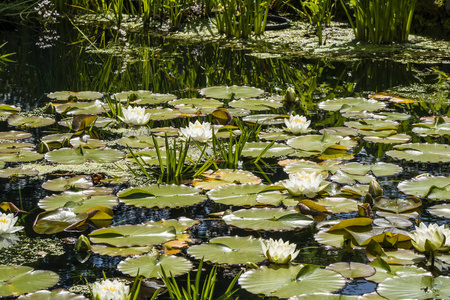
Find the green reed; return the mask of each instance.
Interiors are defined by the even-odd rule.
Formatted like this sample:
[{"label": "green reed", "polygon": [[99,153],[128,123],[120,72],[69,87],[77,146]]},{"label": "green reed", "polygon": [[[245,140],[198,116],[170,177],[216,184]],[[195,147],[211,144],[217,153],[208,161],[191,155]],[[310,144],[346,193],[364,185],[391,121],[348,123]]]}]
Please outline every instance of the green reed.
[{"label": "green reed", "polygon": [[350,0],[350,6],[354,9],[355,22],[353,23],[352,19],[343,1],[341,1],[349,19],[357,40],[378,44],[397,42],[406,42],[409,36],[416,0]]}]

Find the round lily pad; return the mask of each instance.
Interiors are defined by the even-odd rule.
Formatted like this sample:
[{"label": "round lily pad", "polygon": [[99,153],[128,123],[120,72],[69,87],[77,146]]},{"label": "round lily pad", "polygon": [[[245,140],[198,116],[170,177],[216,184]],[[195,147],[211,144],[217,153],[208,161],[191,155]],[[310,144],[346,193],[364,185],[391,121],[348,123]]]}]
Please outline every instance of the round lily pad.
[{"label": "round lily pad", "polygon": [[210,190],[222,186],[233,184],[243,184],[247,183],[252,184],[259,184],[262,180],[248,171],[240,170],[220,169],[216,171],[211,170],[201,174],[201,179],[194,179],[192,186],[199,188],[206,190]]},{"label": "round lily pad", "polygon": [[59,276],[54,272],[42,270],[34,270],[33,268],[25,266],[6,266],[0,265],[0,296],[4,297],[9,296],[18,296],[27,293],[31,293],[39,290],[48,288],[56,284],[59,280]]},{"label": "round lily pad", "polygon": [[326,133],[331,135],[346,136],[357,136],[359,135],[358,130],[354,128],[344,127],[327,127],[329,128],[325,128],[319,131],[322,134]]},{"label": "round lily pad", "polygon": [[23,300],[88,300],[88,298],[87,298],[82,295],[77,294],[69,292],[70,291],[59,289],[58,289],[51,291],[46,290],[42,290],[32,293],[28,293],[30,294],[20,296],[18,299]]},{"label": "round lily pad", "polygon": [[49,180],[42,184],[42,188],[52,191],[62,191],[71,190],[88,189],[93,186],[91,178],[83,175],[71,177],[69,178],[61,177],[51,180]]},{"label": "round lily pad", "polygon": [[363,119],[362,120],[345,122],[345,126],[346,126],[358,129],[360,133],[364,134],[364,131],[374,131],[393,130],[397,130],[399,125],[399,123],[394,121],[388,120]]},{"label": "round lily pad", "polygon": [[399,277],[389,278],[379,284],[377,291],[380,295],[388,299],[392,300],[415,299],[447,299],[450,294],[450,277],[444,276],[439,276],[435,278],[431,276],[417,275],[404,275]]},{"label": "round lily pad", "polygon": [[283,103],[276,101],[271,100],[255,99],[245,99],[243,100],[235,100],[230,102],[229,104],[231,107],[245,109],[252,111],[262,111],[275,109],[279,108],[283,106]]},{"label": "round lily pad", "polygon": [[278,132],[260,132],[259,137],[262,140],[268,140],[270,141],[277,140],[277,141],[290,139],[295,137],[297,136],[288,132],[280,132],[276,131]]},{"label": "round lily pad", "polygon": [[450,218],[450,204],[437,204],[439,205],[435,205],[428,208],[428,210],[431,214],[444,218]]},{"label": "round lily pad", "polygon": [[49,161],[64,164],[79,164],[84,163],[89,161],[93,161],[97,163],[112,163],[124,158],[125,154],[121,151],[118,150],[105,148],[106,149],[86,149],[79,147],[75,149],[71,149],[63,148],[65,149],[54,150],[45,154],[45,158]]},{"label": "round lily pad", "polygon": [[[153,148],[155,147],[152,136],[128,136],[130,137],[125,137],[118,140],[117,143],[123,146],[128,146],[132,148]],[[155,137],[157,141],[159,147],[163,146],[164,144],[164,139],[163,139],[159,137]]]},{"label": "round lily pad", "polygon": [[0,116],[8,116],[16,113],[21,111],[21,109],[22,108],[11,105],[4,104],[0,104]]},{"label": "round lily pad", "polygon": [[420,197],[426,197],[430,199],[443,200],[450,199],[450,177],[436,176],[424,176],[422,175],[409,180],[404,181],[398,184],[398,189],[403,193],[412,195]]},{"label": "round lily pad", "polygon": [[203,259],[209,262],[221,264],[235,264],[258,263],[266,259],[261,244],[261,240],[250,237],[231,237],[219,237],[212,239],[206,244],[196,245],[192,246],[188,249],[188,253],[198,259]]},{"label": "round lily pad", "polygon": [[111,245],[117,247],[129,247],[136,246],[140,247],[160,244],[176,238],[176,230],[172,227],[167,228],[142,225],[123,225],[121,226],[117,226],[106,228],[96,230],[89,234],[90,238],[93,243],[99,243]]},{"label": "round lily pad", "polygon": [[172,208],[189,206],[205,201],[207,196],[200,195],[201,190],[195,188],[179,185],[151,185],[149,186],[145,186],[130,188],[121,191],[118,195],[121,202],[127,205],[133,205],[139,207],[145,207],[149,208],[156,207],[163,208],[167,207]]},{"label": "round lily pad", "polygon": [[34,148],[34,144],[29,143],[17,142],[8,142],[4,143],[0,143],[0,153],[16,153],[26,151],[30,151]]},{"label": "round lily pad", "polygon": [[29,138],[33,135],[32,134],[27,132],[21,131],[17,131],[11,130],[13,131],[4,132],[0,132],[0,139],[9,140],[16,140]]},{"label": "round lily pad", "polygon": [[257,124],[269,125],[273,125],[284,124],[284,120],[286,116],[277,114],[259,114],[255,115],[250,115],[243,118],[243,121],[246,122]]},{"label": "round lily pad", "polygon": [[233,226],[246,229],[272,231],[281,231],[296,230],[304,228],[310,225],[314,222],[312,219],[293,210],[286,210],[279,208],[253,208],[251,209],[244,209],[233,212],[228,211],[224,214],[223,219],[227,225]]},{"label": "round lily pad", "polygon": [[394,158],[399,159],[410,161],[418,162],[439,163],[443,163],[450,162],[450,146],[446,144],[439,144],[417,143],[411,143],[409,144],[403,144],[394,146],[393,150],[385,152],[386,154]]},{"label": "round lily pad", "polygon": [[[260,156],[264,158],[271,157],[277,157],[290,154],[294,152],[294,149],[286,145],[282,144],[274,143],[271,147],[269,142],[247,142],[244,146],[241,155],[248,157],[256,157]],[[262,154],[265,149],[266,151]],[[271,148],[266,148],[269,147]]]},{"label": "round lily pad", "polygon": [[284,168],[284,171],[289,174],[305,171],[303,172],[313,173],[311,172],[321,173],[326,178],[329,170],[334,174],[339,168],[339,162],[332,161],[328,161],[317,163],[312,161],[304,160],[299,160],[301,161],[296,161],[289,164]]},{"label": "round lily pad", "polygon": [[94,114],[95,115],[105,113],[105,109],[107,109],[108,105],[103,103],[99,100],[95,100],[90,102],[78,102],[61,104],[56,106],[56,110],[59,114],[75,116],[76,115],[90,115]]},{"label": "round lily pad", "polygon": [[318,104],[318,108],[329,111],[339,111],[343,112],[360,111],[376,111],[382,109],[387,105],[385,103],[381,102],[371,99],[368,100],[363,98],[341,98],[339,99],[335,99],[327,100]]},{"label": "round lily pad", "polygon": [[139,105],[158,104],[167,102],[176,99],[176,96],[171,94],[162,94],[154,93],[150,91],[142,90],[136,91],[130,91],[118,93],[112,96],[117,100],[122,102],[126,102],[129,98],[130,101],[138,103]]},{"label": "round lily pad", "polygon": [[262,267],[258,269],[249,271],[240,276],[239,283],[243,288],[254,294],[262,294],[269,297],[273,297],[288,298],[297,295],[322,292],[326,293],[336,291],[342,288],[345,284],[345,279],[339,274],[333,271],[319,268],[316,266],[290,265],[284,266]]},{"label": "round lily pad", "polygon": [[9,168],[1,170],[0,171],[0,178],[23,177],[30,176],[35,176],[39,174],[38,170],[22,167],[18,167],[16,168]]},{"label": "round lily pad", "polygon": [[348,263],[346,262],[340,262],[329,265],[325,268],[339,273],[346,278],[363,278],[371,276],[375,274],[376,270],[374,267],[365,264],[353,262]]},{"label": "round lily pad", "polygon": [[411,197],[395,199],[390,199],[382,197],[377,197],[374,201],[375,206],[380,209],[393,212],[396,213],[401,213],[406,211],[413,210],[421,206],[423,202],[419,199],[415,197]]},{"label": "round lily pad", "polygon": [[345,184],[353,184],[357,183],[368,184],[375,179],[372,175],[368,174],[362,175],[349,174],[340,170],[338,170],[334,175],[330,177],[330,180],[340,183]]},{"label": "round lily pad", "polygon": [[90,91],[73,92],[71,91],[59,91],[57,92],[50,93],[46,96],[49,98],[58,101],[67,101],[70,99],[76,98],[76,100],[84,101],[87,100],[92,100],[99,99],[103,97],[103,94],[98,92]]},{"label": "round lily pad", "polygon": [[277,206],[287,197],[285,195],[281,194],[279,190],[274,190],[272,187],[261,184],[257,185],[251,184],[238,185],[234,184],[219,187],[211,190],[207,193],[209,199],[215,202],[227,205],[246,206],[270,205]]},{"label": "round lily pad", "polygon": [[177,108],[185,106],[188,106],[196,108],[217,108],[223,106],[222,102],[218,100],[201,98],[182,98],[184,99],[179,99],[171,101],[167,104],[177,107]]},{"label": "round lily pad", "polygon": [[45,156],[42,154],[38,153],[34,151],[18,151],[20,152],[12,153],[1,153],[0,151],[0,160],[4,162],[29,162],[39,160],[43,158]]},{"label": "round lily pad", "polygon": [[174,119],[181,116],[181,114],[179,111],[170,109],[171,108],[154,108],[152,109],[146,109],[145,112],[150,114],[150,120],[153,121],[167,120]]},{"label": "round lily pad", "polygon": [[51,210],[56,209],[62,207],[68,207],[72,209],[76,213],[84,213],[97,206],[101,206],[105,207],[112,208],[118,204],[117,197],[114,195],[87,195],[82,192],[78,192],[64,191],[66,192],[45,197],[39,201],[38,206],[45,210]]},{"label": "round lily pad", "polygon": [[346,213],[356,211],[358,210],[358,204],[361,204],[357,201],[352,199],[343,198],[339,197],[326,197],[328,198],[318,199],[315,203],[324,207],[329,211],[333,213]]},{"label": "round lily pad", "polygon": [[180,275],[189,271],[193,268],[192,263],[187,259],[180,257],[154,254],[148,254],[140,256],[130,257],[119,263],[118,270],[131,276],[142,275],[147,278],[158,278],[162,277],[162,268],[166,274],[169,277]]},{"label": "round lily pad", "polygon": [[18,115],[11,115],[7,120],[9,125],[14,126],[23,126],[27,127],[34,128],[42,127],[51,125],[55,123],[55,120],[50,118],[40,117],[35,116],[31,117],[27,117]]},{"label": "round lily pad", "polygon": [[339,136],[329,135],[325,133],[324,135],[309,135],[301,136],[288,140],[287,143],[291,147],[305,151],[321,153],[325,152],[328,148],[332,149],[343,150],[348,150],[356,146],[357,142],[353,139],[349,137],[344,137]]},{"label": "round lily pad", "polygon": [[229,99],[233,98],[235,99],[246,98],[252,98],[257,97],[264,93],[264,91],[260,89],[254,87],[242,86],[214,86],[201,89],[200,92],[201,95],[206,97],[220,99]]},{"label": "round lily pad", "polygon": [[392,134],[394,135],[382,136],[377,136],[367,135],[363,137],[364,140],[368,142],[383,144],[399,144],[407,142],[411,140],[411,136],[410,136],[406,134]]},{"label": "round lily pad", "polygon": [[90,250],[95,253],[102,255],[114,256],[118,256],[125,257],[133,255],[140,255],[148,252],[153,248],[152,246],[142,247],[135,247],[137,246],[129,247],[114,247],[103,245],[94,244],[93,246],[92,244]]},{"label": "round lily pad", "polygon": [[340,170],[341,170],[349,174],[359,175],[361,176],[366,175],[369,171],[373,173],[376,177],[383,176],[389,176],[397,174],[401,172],[403,168],[395,164],[380,162],[373,164],[367,164],[354,162],[350,162],[340,166]]}]

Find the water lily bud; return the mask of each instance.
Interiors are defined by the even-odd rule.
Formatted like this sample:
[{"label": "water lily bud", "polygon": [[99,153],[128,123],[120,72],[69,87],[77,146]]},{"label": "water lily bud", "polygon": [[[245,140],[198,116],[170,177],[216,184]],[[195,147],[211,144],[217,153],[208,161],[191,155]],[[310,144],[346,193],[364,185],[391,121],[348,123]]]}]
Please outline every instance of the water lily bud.
[{"label": "water lily bud", "polygon": [[296,98],[296,94],[294,89],[292,87],[288,87],[290,88],[287,88],[285,96],[285,101],[288,102],[295,102]]},{"label": "water lily bud", "polygon": [[51,151],[50,147],[47,143],[42,141],[39,145],[39,146],[37,150],[38,153],[46,153]]},{"label": "water lily bud", "polygon": [[71,147],[70,140],[68,137],[65,137],[62,142],[61,144],[61,148],[67,147]]},{"label": "water lily bud", "polygon": [[51,103],[49,103],[45,106],[44,111],[47,114],[54,114],[56,113],[56,109],[54,105]]},{"label": "water lily bud", "polygon": [[379,183],[375,180],[372,180],[369,186],[369,195],[370,193],[373,197],[377,197],[382,195],[383,194],[383,190]]},{"label": "water lily bud", "polygon": [[74,247],[76,251],[86,251],[90,250],[91,246],[89,239],[86,236],[82,235],[77,239],[77,240]]}]

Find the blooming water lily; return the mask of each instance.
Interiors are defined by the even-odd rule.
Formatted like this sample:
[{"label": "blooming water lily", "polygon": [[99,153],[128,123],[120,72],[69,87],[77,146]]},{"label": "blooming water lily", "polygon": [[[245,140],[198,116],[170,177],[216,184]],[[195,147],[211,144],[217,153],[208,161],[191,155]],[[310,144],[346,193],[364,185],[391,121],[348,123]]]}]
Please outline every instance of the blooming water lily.
[{"label": "blooming water lily", "polygon": [[185,128],[181,128],[180,130],[182,135],[186,137],[188,139],[190,138],[195,141],[200,142],[205,142],[212,139],[213,135],[213,128],[211,127],[211,123],[206,122],[202,123],[201,124],[198,120],[194,122],[196,123],[189,122],[189,126]]},{"label": "blooming water lily", "polygon": [[291,244],[288,242],[284,242],[281,238],[277,241],[270,238],[268,241],[264,242],[262,240],[261,244],[264,254],[268,260],[274,263],[281,264],[286,264],[290,262],[296,258],[300,250],[296,251],[296,244]]},{"label": "blooming water lily", "polygon": [[328,185],[322,183],[323,178],[323,174],[316,174],[316,172],[309,173],[302,171],[303,172],[298,172],[294,174],[289,174],[289,179],[284,181],[282,184],[289,192],[291,194],[295,196],[299,196],[303,195],[309,198],[316,197],[317,193],[324,189]]},{"label": "blooming water lily", "polygon": [[411,242],[415,249],[421,252],[431,253],[437,250],[444,251],[448,250],[450,246],[450,229],[443,225],[439,226],[433,223],[426,226],[423,222],[417,227],[416,225],[415,231],[410,232],[409,235],[411,238]]},{"label": "blooming water lily", "polygon": [[117,280],[109,281],[111,280],[107,279],[100,282],[95,282],[92,287],[92,291],[93,299],[98,300],[125,300],[129,298],[130,287],[121,282]]},{"label": "blooming water lily", "polygon": [[22,227],[24,226],[14,226],[18,218],[19,217],[14,217],[14,214],[8,214],[0,213],[0,235],[13,233],[19,231],[24,228]]},{"label": "blooming water lily", "polygon": [[122,108],[123,117],[119,116],[120,120],[124,122],[129,125],[145,125],[150,119],[150,115],[149,113],[145,113],[145,108],[136,106],[131,108],[131,106],[127,108]]},{"label": "blooming water lily", "polygon": [[306,117],[298,115],[293,116],[292,113],[289,118],[290,119],[284,119],[285,124],[290,132],[294,134],[305,133],[310,131],[308,128],[311,122],[311,121],[306,119]]}]

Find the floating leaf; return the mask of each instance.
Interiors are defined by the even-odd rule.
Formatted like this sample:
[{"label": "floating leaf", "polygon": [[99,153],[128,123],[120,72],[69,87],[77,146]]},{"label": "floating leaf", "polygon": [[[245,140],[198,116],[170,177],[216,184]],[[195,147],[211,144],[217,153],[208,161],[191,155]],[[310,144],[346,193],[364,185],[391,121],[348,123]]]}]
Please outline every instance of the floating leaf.
[{"label": "floating leaf", "polygon": [[392,134],[394,135],[384,136],[375,136],[367,135],[363,137],[364,140],[368,142],[384,144],[398,144],[407,142],[411,140],[411,136],[410,136],[406,134]]},{"label": "floating leaf", "polygon": [[228,237],[219,237],[211,239],[207,244],[196,245],[192,246],[188,249],[188,253],[198,259],[202,259],[209,262],[221,264],[237,264],[258,263],[266,259],[261,244],[261,239],[257,239],[250,237],[237,237],[239,236],[232,237],[226,236]]},{"label": "floating leaf", "polygon": [[193,107],[197,109],[204,108],[217,108],[222,106],[224,104],[220,101],[212,99],[198,98],[184,98],[182,99],[174,100],[169,102],[168,104],[174,106],[178,108],[186,106]]},{"label": "floating leaf", "polygon": [[361,175],[349,174],[340,170],[338,170],[334,175],[330,177],[330,180],[336,182],[343,184],[353,184],[357,183],[368,184],[374,180],[376,179],[371,175],[367,174],[365,175]]},{"label": "floating leaf", "polygon": [[62,207],[67,207],[71,208],[74,213],[83,213],[88,211],[97,206],[101,206],[105,207],[112,208],[118,204],[117,197],[114,195],[90,195],[83,192],[84,191],[78,192],[64,191],[66,192],[45,197],[39,201],[38,206],[45,210],[53,210]]},{"label": "floating leaf", "polygon": [[284,105],[280,102],[271,100],[255,99],[247,99],[243,100],[237,100],[229,102],[230,107],[245,109],[252,111],[258,111],[271,110],[279,108],[283,106]]},{"label": "floating leaf", "polygon": [[56,110],[59,114],[66,115],[84,115],[89,114],[87,115],[95,114],[95,115],[104,113],[107,105],[98,100],[88,102],[77,102],[61,104],[56,106]]},{"label": "floating leaf", "polygon": [[11,115],[7,120],[9,125],[14,126],[23,126],[31,128],[35,128],[47,126],[51,125],[55,123],[55,119],[34,116],[32,117],[28,117],[16,115]]},{"label": "floating leaf", "polygon": [[354,128],[344,127],[329,127],[327,128],[321,129],[319,132],[322,134],[326,133],[325,132],[330,135],[347,136],[357,136],[359,135],[358,130]]},{"label": "floating leaf", "polygon": [[206,200],[206,196],[198,194],[202,191],[192,187],[172,185],[151,185],[149,186],[144,186],[126,189],[121,191],[118,195],[121,202],[127,205],[133,205],[139,207],[145,207],[149,208],[156,207],[163,208],[167,207],[172,208],[190,206],[202,202]]},{"label": "floating leaf", "polygon": [[398,189],[403,193],[412,195],[420,197],[426,197],[430,199],[443,200],[450,199],[450,177],[421,175],[412,179],[404,181],[398,184]]},{"label": "floating leaf", "polygon": [[135,247],[137,246],[129,247],[113,247],[104,245],[100,245],[94,244],[96,245],[91,245],[91,246],[90,250],[95,253],[102,255],[114,256],[118,256],[125,257],[135,255],[140,255],[148,252],[153,248],[152,246],[142,247]]},{"label": "floating leaf", "polygon": [[118,270],[131,276],[141,275],[147,278],[158,278],[162,277],[162,273],[161,269],[163,269],[166,275],[169,277],[180,275],[189,271],[192,269],[192,263],[188,260],[181,257],[162,255],[160,256],[156,254],[148,254],[145,255],[128,258],[118,264]]},{"label": "floating leaf", "polygon": [[92,187],[93,185],[91,178],[87,176],[83,175],[78,176],[70,177],[69,178],[61,177],[51,180],[49,180],[42,184],[42,188],[52,191],[62,191],[71,190],[88,189]]},{"label": "floating leaf", "polygon": [[103,97],[103,94],[98,92],[90,91],[73,92],[71,91],[60,91],[56,92],[50,93],[46,96],[49,98],[58,101],[66,101],[73,100],[73,99],[82,101],[99,99]]},{"label": "floating leaf", "polygon": [[345,285],[345,280],[341,275],[333,271],[319,268],[312,266],[294,265],[284,266],[262,267],[255,270],[248,271],[242,275],[239,280],[239,284],[245,289],[254,294],[262,294],[269,297],[273,297],[288,298],[297,295],[313,293],[325,293],[337,291]]},{"label": "floating leaf", "polygon": [[332,161],[328,161],[317,163],[312,161],[304,160],[300,160],[291,163],[287,165],[284,169],[285,173],[291,174],[304,171],[305,172],[311,173],[313,172],[320,173],[326,177],[328,175],[328,171],[335,172],[339,169],[338,162]]},{"label": "floating leaf", "polygon": [[27,132],[21,131],[17,131],[11,130],[13,131],[4,132],[0,132],[0,139],[7,140],[16,140],[29,138],[33,135],[32,134]]},{"label": "floating leaf", "polygon": [[68,228],[74,228],[81,227],[81,229],[85,229],[84,224],[87,220],[89,216],[85,213],[79,214],[75,214],[70,208],[63,207],[55,210],[49,211],[44,211],[38,215],[33,226],[34,231],[39,234],[52,234],[64,231]]},{"label": "floating leaf", "polygon": [[34,270],[33,268],[25,266],[6,266],[0,265],[0,297],[13,296],[18,296],[27,293],[31,293],[39,290],[48,288],[56,284],[59,280],[59,276],[55,272],[40,270]]},{"label": "floating leaf", "polygon": [[65,149],[54,150],[45,154],[45,158],[49,161],[64,164],[81,164],[89,161],[93,161],[97,163],[112,163],[124,158],[125,154],[121,151],[118,150],[105,148],[106,149],[86,149],[79,147],[75,149]]},{"label": "floating leaf", "polygon": [[337,230],[344,229],[350,227],[356,226],[358,227],[362,227],[371,225],[373,220],[369,218],[355,218],[351,219],[348,219],[341,221],[337,224],[331,227],[327,232],[331,232]]},{"label": "floating leaf", "polygon": [[325,268],[339,273],[346,278],[363,278],[371,276],[375,274],[376,270],[374,267],[365,264],[353,262],[348,263],[346,262],[340,262],[329,265]]},{"label": "floating leaf", "polygon": [[214,189],[220,186],[234,184],[243,184],[247,183],[252,184],[260,184],[262,180],[248,171],[240,170],[220,169],[216,171],[210,170],[200,175],[202,179],[194,179],[192,186],[206,190]]},{"label": "floating leaf", "polygon": [[38,153],[34,151],[18,151],[20,152],[12,153],[1,153],[0,151],[0,160],[4,162],[29,162],[39,160],[43,158],[45,156],[42,154]]},{"label": "floating leaf", "polygon": [[[130,136],[128,137],[124,137],[117,141],[118,144],[126,147],[128,146],[132,148],[155,148],[155,145],[154,145],[152,136]],[[163,139],[159,137],[155,137],[157,141],[157,142],[160,147],[164,145],[164,139]]]},{"label": "floating leaf", "polygon": [[318,108],[329,111],[339,111],[343,112],[358,111],[374,111],[379,110],[385,107],[385,103],[381,102],[371,99],[368,100],[363,98],[342,98],[336,99],[327,100],[318,104]]},{"label": "floating leaf", "polygon": [[309,135],[297,137],[289,140],[287,142],[288,145],[296,149],[299,149],[305,151],[316,152],[319,154],[325,152],[329,148],[337,146],[342,146],[345,151],[350,149],[356,146],[357,142],[353,139],[349,137],[345,137],[329,135],[325,133],[324,135]]},{"label": "floating leaf", "polygon": [[250,98],[257,97],[264,93],[264,91],[253,87],[241,86],[237,86],[215,86],[204,88],[200,90],[200,94],[206,97],[214,98],[219,99],[229,99],[233,98],[235,99],[246,98]]},{"label": "floating leaf", "polygon": [[366,131],[377,131],[396,130],[398,129],[399,123],[394,121],[388,120],[363,119],[362,120],[345,122],[345,126],[346,126],[358,129],[361,134],[366,134],[365,130]]},{"label": "floating leaf", "polygon": [[385,152],[386,154],[394,158],[399,159],[403,159],[409,161],[419,162],[438,163],[443,163],[450,162],[450,146],[446,144],[439,144],[417,143],[412,143],[408,144],[403,144],[394,146],[393,150]]},{"label": "floating leaf", "polygon": [[8,116],[16,113],[21,111],[21,109],[22,108],[11,105],[4,104],[0,104],[0,116]]},{"label": "floating leaf", "polygon": [[150,114],[150,120],[153,121],[167,120],[174,119],[181,116],[181,114],[179,111],[173,110],[169,108],[155,108],[153,109],[146,109],[145,112]]},{"label": "floating leaf", "polygon": [[351,199],[335,197],[326,197],[328,198],[318,199],[318,200],[314,202],[324,207],[329,211],[333,213],[346,213],[356,211],[358,210],[358,206],[359,202]]},{"label": "floating leaf", "polygon": [[440,205],[435,205],[428,208],[428,212],[434,215],[445,218],[450,218],[450,204],[438,204]]},{"label": "floating leaf", "polygon": [[392,300],[415,299],[423,300],[424,299],[448,299],[448,295],[450,295],[450,277],[444,276],[439,276],[434,278],[430,275],[426,276],[422,275],[404,275],[399,277],[389,278],[379,284],[377,291],[380,295],[388,299]]},{"label": "floating leaf", "polygon": [[243,118],[243,121],[247,123],[255,124],[270,125],[284,124],[285,115],[273,114],[258,114],[254,115],[250,115]]},{"label": "floating leaf", "polygon": [[118,93],[112,96],[117,100],[123,102],[129,100],[134,103],[134,102],[140,104],[138,105],[158,104],[167,102],[178,98],[174,95],[170,94],[164,94],[152,93],[151,91],[141,90],[136,91],[130,91]]},{"label": "floating leaf", "polygon": [[423,202],[419,199],[415,197],[411,197],[395,199],[389,199],[382,197],[377,197],[374,201],[375,206],[380,209],[394,212],[395,213],[400,213],[415,209],[421,206]]},{"label": "floating leaf", "polygon": [[[242,156],[251,157],[258,157],[260,156],[264,158],[271,157],[277,157],[290,154],[294,152],[292,148],[283,144],[274,143],[271,147],[269,142],[247,142],[244,146],[242,152]],[[266,151],[264,154],[262,154],[265,149]],[[269,146],[268,150],[266,150]]]},{"label": "floating leaf", "polygon": [[20,296],[18,299],[23,300],[88,300],[88,298],[87,298],[82,295],[77,294],[69,292],[70,291],[59,289],[57,289],[52,291],[42,290],[32,293],[28,293],[30,294]]},{"label": "floating leaf", "polygon": [[226,224],[240,228],[256,230],[275,231],[279,231],[296,230],[304,228],[312,224],[314,220],[293,210],[286,210],[279,208],[253,208],[251,209],[244,209],[233,212],[227,211],[223,218]]},{"label": "floating leaf", "polygon": [[7,178],[18,177],[35,176],[39,174],[38,170],[21,167],[18,167],[16,168],[9,168],[1,170],[0,171],[0,178]]},{"label": "floating leaf", "polygon": [[340,167],[341,170],[349,174],[360,175],[362,176],[368,174],[366,173],[371,172],[377,177],[382,176],[389,176],[397,174],[401,172],[403,168],[395,164],[380,162],[373,164],[367,164],[354,162],[350,162],[342,165]]},{"label": "floating leaf", "polygon": [[123,225],[121,226],[117,226],[106,228],[96,230],[89,234],[90,238],[93,243],[102,243],[118,247],[147,246],[160,244],[166,242],[175,238],[176,234],[174,227],[166,228],[142,225]]},{"label": "floating leaf", "polygon": [[279,190],[274,190],[272,187],[261,184],[257,185],[251,184],[244,184],[242,185],[231,185],[223,186],[210,190],[207,194],[209,199],[213,200],[215,202],[227,205],[248,206],[267,205],[271,205],[275,206],[280,204],[286,197],[285,195],[281,194]]},{"label": "floating leaf", "polygon": [[9,142],[5,143],[0,143],[0,153],[15,153],[27,151],[31,151],[34,147],[34,144],[29,143],[13,142]]}]

